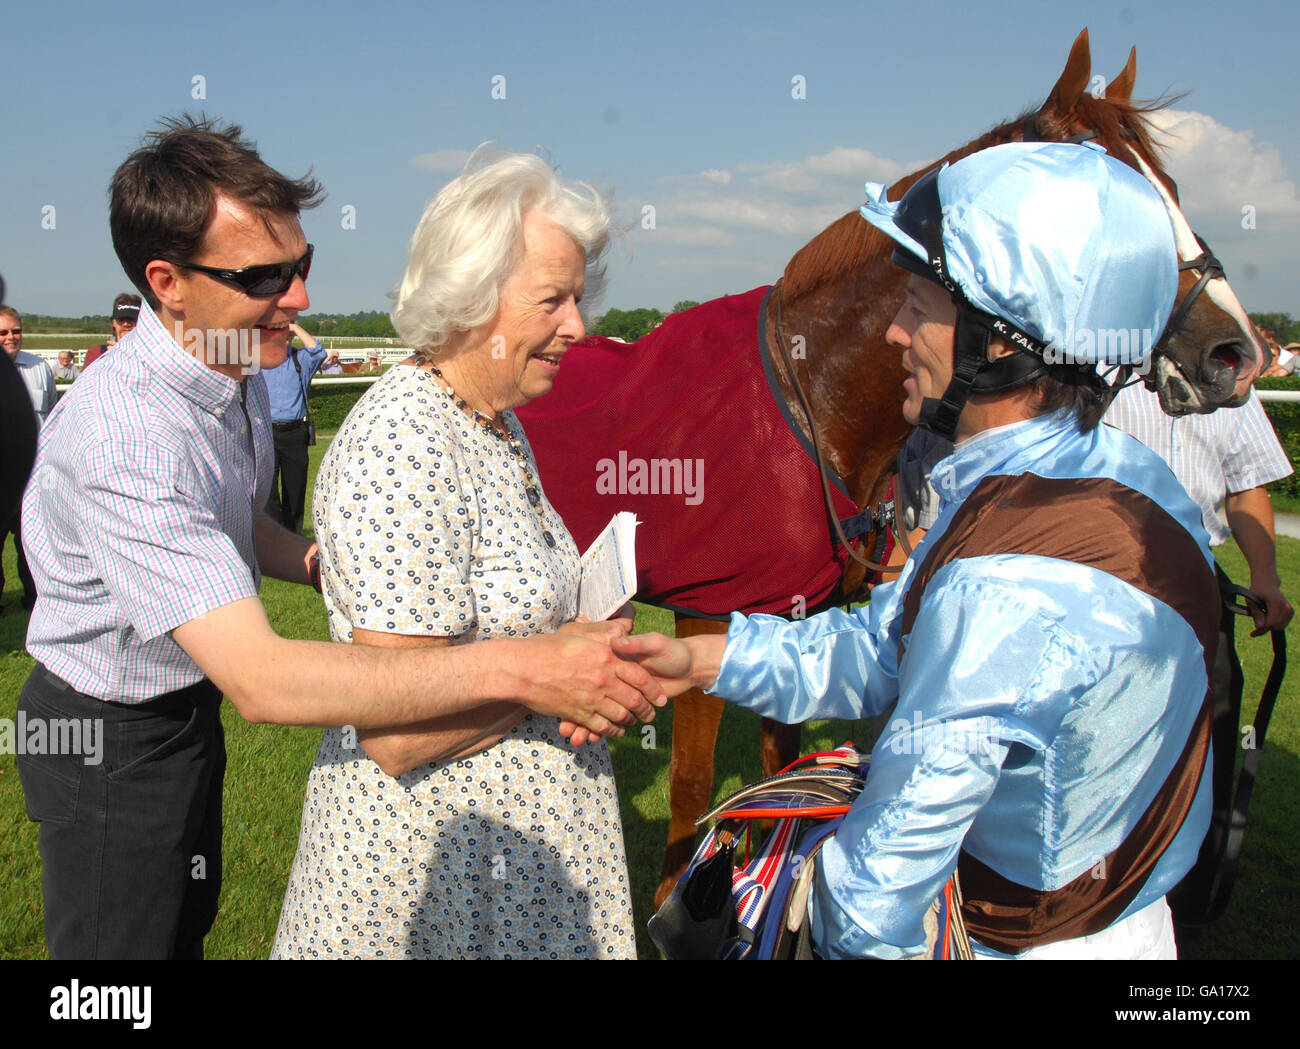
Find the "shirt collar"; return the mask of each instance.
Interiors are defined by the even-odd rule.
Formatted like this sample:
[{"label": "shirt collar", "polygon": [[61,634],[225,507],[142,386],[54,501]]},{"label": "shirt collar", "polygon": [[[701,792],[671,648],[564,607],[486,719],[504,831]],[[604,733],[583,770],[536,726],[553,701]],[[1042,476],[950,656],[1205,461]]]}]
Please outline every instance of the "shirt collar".
[{"label": "shirt collar", "polygon": [[243,384],[206,366],[179,345],[146,302],[142,302],[136,327],[122,339],[122,344],[134,343],[129,347],[157,379],[199,407],[219,417],[240,401]]},{"label": "shirt collar", "polygon": [[[1072,410],[1063,410],[983,431],[959,443],[951,454],[936,464],[931,474],[931,483],[945,503],[960,502],[966,499],[983,478],[994,473],[1021,473],[1019,459],[1037,460],[1051,447],[1068,438],[1077,431],[1077,420]],[[1024,456],[1032,448],[1032,456]]]}]

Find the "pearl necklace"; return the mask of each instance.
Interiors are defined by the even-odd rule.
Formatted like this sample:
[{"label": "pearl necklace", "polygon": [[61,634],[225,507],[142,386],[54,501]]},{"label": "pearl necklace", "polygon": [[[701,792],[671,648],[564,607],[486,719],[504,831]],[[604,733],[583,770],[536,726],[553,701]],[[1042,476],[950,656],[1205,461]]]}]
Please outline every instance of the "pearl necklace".
[{"label": "pearl necklace", "polygon": [[[545,522],[540,489],[532,476],[521,441],[507,430],[503,433],[503,428],[468,404],[464,398],[460,397],[437,366],[429,363],[428,368],[437,378],[458,409],[469,416],[486,432],[506,444],[524,474],[526,495],[529,503],[537,514],[540,521]],[[543,537],[548,547],[556,547],[556,541],[550,530],[543,528]]]}]

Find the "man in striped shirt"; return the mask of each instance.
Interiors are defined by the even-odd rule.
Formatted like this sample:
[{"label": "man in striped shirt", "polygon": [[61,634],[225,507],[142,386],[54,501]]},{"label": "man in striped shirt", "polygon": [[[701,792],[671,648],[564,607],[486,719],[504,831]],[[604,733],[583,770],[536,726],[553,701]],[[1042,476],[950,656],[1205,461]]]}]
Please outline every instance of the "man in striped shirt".
[{"label": "man in striped shirt", "polygon": [[170,120],[119,168],[110,187],[113,244],[128,276],[145,297],[136,329],[76,384],[48,421],[22,514],[40,591],[27,647],[37,661],[20,698],[19,717],[27,727],[83,726],[96,747],[28,747],[18,760],[30,818],[39,822],[47,945],[54,958],[202,957],[202,941],[215,916],[221,879],[221,812],[225,754],[218,709],[223,693],[248,721],[366,728],[416,724],[503,699],[574,722],[597,734],[617,734],[637,716],[649,720],[663,693],[642,669],[612,656],[609,623],[526,639],[403,651],[281,639],[272,629],[257,595],[261,575],[316,585],[315,547],[262,514],[274,465],[267,388],[258,371],[284,362],[293,319],[309,305],[305,285],[312,255],[297,217],[322,195],[313,179],[289,180],[264,164],[239,128]]},{"label": "man in striped shirt", "polygon": [[[1293,616],[1293,606],[1283,593],[1276,563],[1273,511],[1266,485],[1289,475],[1293,470],[1253,389],[1244,406],[1173,418],[1162,411],[1157,395],[1136,382],[1118,392],[1103,421],[1131,435],[1166,461],[1199,509],[1213,548],[1234,537],[1247,563],[1250,590],[1262,600],[1263,606],[1249,606],[1255,627],[1252,636],[1286,628]],[[1170,899],[1179,922],[1199,923],[1205,914],[1218,870],[1230,816],[1235,757],[1240,745],[1239,735],[1242,673],[1235,642],[1235,614],[1220,607],[1218,639],[1214,662],[1214,737],[1213,822],[1195,867]],[[1230,582],[1222,568],[1215,564],[1221,586]]]}]

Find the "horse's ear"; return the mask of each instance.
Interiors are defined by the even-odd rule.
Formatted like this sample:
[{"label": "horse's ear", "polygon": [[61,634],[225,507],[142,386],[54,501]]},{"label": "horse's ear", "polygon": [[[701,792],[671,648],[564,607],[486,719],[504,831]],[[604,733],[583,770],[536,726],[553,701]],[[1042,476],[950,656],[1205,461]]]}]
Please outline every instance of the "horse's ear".
[{"label": "horse's ear", "polygon": [[1079,99],[1088,85],[1091,72],[1090,48],[1088,31],[1086,26],[1075,40],[1064,70],[1048,97],[1048,105],[1053,104],[1057,113],[1063,116],[1072,112]]},{"label": "horse's ear", "polygon": [[1132,47],[1126,65],[1110,84],[1106,87],[1105,96],[1108,101],[1125,104],[1130,103],[1135,82],[1136,72],[1136,48]]}]

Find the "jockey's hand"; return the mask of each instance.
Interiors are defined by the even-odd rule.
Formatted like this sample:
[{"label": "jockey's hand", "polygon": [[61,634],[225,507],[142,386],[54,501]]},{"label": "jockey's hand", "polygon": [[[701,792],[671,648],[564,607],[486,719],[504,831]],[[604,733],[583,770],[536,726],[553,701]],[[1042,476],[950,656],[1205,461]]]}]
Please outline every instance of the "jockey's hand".
[{"label": "jockey's hand", "polygon": [[695,637],[682,641],[657,633],[646,633],[633,636],[614,638],[610,644],[614,652],[625,659],[632,660],[651,673],[668,696],[677,696],[691,688],[710,683],[716,678],[716,667],[707,681],[697,681],[695,677],[699,667],[697,641],[717,642],[719,661],[725,638],[721,635]]},{"label": "jockey's hand", "polygon": [[1279,586],[1271,585],[1261,586],[1252,582],[1252,591],[1265,603],[1262,609],[1253,602],[1247,602],[1255,627],[1250,636],[1256,637],[1272,630],[1284,630],[1293,617],[1294,611],[1290,602],[1286,599]]}]

